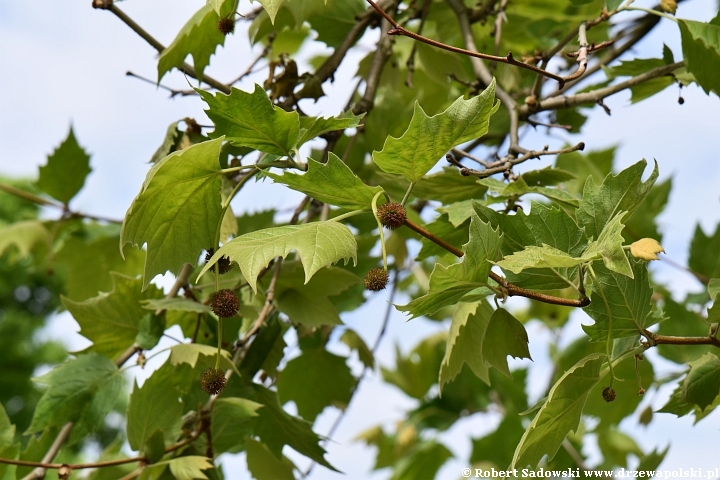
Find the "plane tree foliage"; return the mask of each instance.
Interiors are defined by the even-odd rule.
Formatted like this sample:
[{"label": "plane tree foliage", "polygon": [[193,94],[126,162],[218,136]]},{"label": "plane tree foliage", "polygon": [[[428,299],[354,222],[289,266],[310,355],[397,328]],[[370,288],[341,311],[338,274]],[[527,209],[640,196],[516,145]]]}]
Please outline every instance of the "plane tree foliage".
[{"label": "plane tree foliage", "polygon": [[[334,432],[316,428],[317,417],[330,408],[342,420],[368,370],[375,372],[414,403],[391,430],[380,425],[357,434],[356,440],[376,450],[375,468],[395,479],[433,478],[456,451],[437,436],[470,416],[501,416],[495,432],[473,436],[471,457],[459,459],[471,467],[573,469],[659,466],[668,449],[643,450],[618,424],[632,415],[651,423],[653,410],[637,411],[644,394],[670,384],[676,390],[660,412],[702,420],[720,404],[720,259],[720,230],[693,232],[687,268],[698,282],[682,302],[654,278],[651,263],[663,257],[662,232],[656,220],[668,201],[672,180],[657,181],[664,161],[639,159],[621,172],[614,168],[614,149],[601,150],[582,141],[586,117],[611,112],[604,99],[629,89],[633,105],[672,86],[698,85],[714,103],[720,93],[720,15],[707,22],[684,19],[674,0],[647,9],[630,0],[411,0],[259,0],[259,5],[229,0],[203,2],[166,48],[109,0],[94,0],[98,15],[115,15],[159,52],[157,83],[176,68],[197,86],[170,94],[194,96],[208,119],[179,118],[148,157],[148,172],[123,220],[92,217],[72,207],[91,170],[90,138],[80,143],[71,129],[30,184],[2,182],[0,319],[3,371],[0,381],[0,478],[68,477],[90,468],[90,478],[229,478],[217,456],[242,452],[253,479],[298,479],[337,469],[325,449]],[[375,358],[392,309],[406,314],[408,323],[433,321],[443,328],[388,364]],[[50,311],[67,310],[92,346],[68,354],[57,345],[32,343],[32,333]],[[249,213],[234,199],[248,182],[274,183],[298,193],[299,202],[290,214],[279,209]],[[552,374],[541,400],[527,398],[532,321],[557,340],[547,347]],[[227,84],[210,76],[214,53],[224,42],[245,42],[258,57],[246,59],[237,79]],[[661,23],[672,24],[683,48],[653,45],[657,58],[638,58],[633,51]],[[366,309],[365,321],[377,324],[378,338],[364,338],[343,320],[377,294],[388,302],[388,312]],[[319,117],[307,113],[342,70],[354,74],[355,82],[334,96],[335,111]],[[556,149],[524,143],[522,133],[531,128],[566,131],[573,142]],[[126,373],[144,367],[148,358],[169,350],[169,357],[140,385]],[[648,351],[676,365],[680,375],[657,376]],[[166,329],[175,327],[184,335],[162,350],[157,346]],[[302,47],[314,41],[326,45],[329,53],[307,58]],[[560,343],[570,324],[582,324],[582,337]],[[152,281],[168,271],[177,280],[165,291]],[[242,81],[256,68],[268,74],[262,85]],[[83,447],[94,441],[105,449],[93,459]],[[594,436],[598,452],[590,462],[585,443]],[[525,297],[524,308],[508,306],[510,297]],[[121,414],[126,428],[109,428]],[[347,58],[358,51],[365,57],[357,64]],[[31,380],[40,363],[52,365]],[[38,219],[35,204],[51,213]]]}]

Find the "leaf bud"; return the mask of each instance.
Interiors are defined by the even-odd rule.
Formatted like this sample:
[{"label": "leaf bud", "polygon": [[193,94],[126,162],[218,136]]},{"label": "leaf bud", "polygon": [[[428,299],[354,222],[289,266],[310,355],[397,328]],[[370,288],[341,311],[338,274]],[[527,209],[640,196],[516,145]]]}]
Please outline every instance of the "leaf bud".
[{"label": "leaf bud", "polygon": [[364,284],[366,289],[372,291],[379,291],[384,289],[387,285],[389,277],[388,271],[383,268],[378,267],[374,267],[367,273],[365,277]]},{"label": "leaf bud", "polygon": [[234,316],[237,312],[239,308],[239,299],[234,291],[227,289],[223,289],[212,294],[210,302],[211,309],[218,317],[227,318]]},{"label": "leaf bud", "polygon": [[405,208],[401,204],[390,202],[379,206],[377,210],[380,221],[382,225],[391,230],[396,229],[404,224],[407,219]]},{"label": "leaf bud", "polygon": [[216,395],[223,391],[226,384],[226,380],[224,372],[222,370],[211,368],[202,373],[201,380],[201,385],[203,390],[210,395]]}]

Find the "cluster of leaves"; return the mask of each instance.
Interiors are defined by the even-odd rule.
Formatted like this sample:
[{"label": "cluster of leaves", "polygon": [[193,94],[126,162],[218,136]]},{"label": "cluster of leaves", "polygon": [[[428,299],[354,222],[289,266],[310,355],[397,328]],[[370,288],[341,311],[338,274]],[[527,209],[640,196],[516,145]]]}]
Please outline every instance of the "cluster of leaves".
[{"label": "cluster of leaves", "polygon": [[[720,404],[718,341],[720,278],[720,228],[710,237],[698,227],[690,248],[689,267],[707,287],[679,302],[652,280],[647,265],[662,249],[655,219],[667,203],[671,182],[657,183],[657,163],[643,182],[646,160],[612,174],[614,151],[563,154],[552,167],[514,174],[511,151],[503,180],[435,166],[455,146],[494,156],[512,133],[515,111],[495,98],[518,100],[535,94],[536,74],[507,65],[497,66],[494,80],[480,87],[470,60],[403,38],[361,61],[357,75],[376,86],[373,109],[351,109],[327,118],[304,115],[297,102],[323,96],[321,70],[333,57],[313,59],[318,69],[300,76],[291,57],[311,35],[338,51],[357,40],[374,13],[358,1],[260,1],[265,9],[252,18],[251,41],[266,43],[272,79],[250,92],[232,88],[227,94],[196,90],[215,129],[205,137],[188,118],[186,132],[173,123],[121,225],[82,218],[68,207],[90,173],[89,158],[71,133],[39,172],[38,193],[20,190],[21,198],[63,208],[61,219],[12,218],[0,230],[0,256],[20,268],[57,271],[63,304],[92,346],[35,380],[47,386],[27,423],[0,410],[0,458],[38,461],[62,429],[72,426],[63,451],[74,451],[94,433],[107,430],[107,413],[124,411],[127,428],[108,443],[99,461],[120,461],[92,474],[96,478],[119,478],[141,468],[139,479],[223,478],[213,461],[219,454],[245,452],[250,473],[257,479],[291,479],[299,469],[288,457],[286,447],[331,470],[313,421],[328,407],[346,409],[360,380],[349,368],[355,354],[365,368],[375,368],[374,353],[357,333],[343,325],[341,313],[357,309],[366,299],[362,278],[372,267],[392,272],[393,289],[410,298],[398,311],[447,323],[449,331],[426,338],[405,356],[398,349],[394,366],[381,367],[383,379],[417,402],[392,433],[376,426],[357,437],[378,450],[376,469],[392,467],[394,479],[431,478],[454,453],[429,433],[445,431],[465,416],[502,412],[498,430],[473,441],[472,464],[514,468],[543,466],[561,469],[585,465],[582,450],[584,435],[596,434],[604,468],[625,467],[633,454],[647,470],[657,467],[667,451],[645,452],[617,426],[641,403],[637,392],[677,381],[677,390],[661,411],[703,419]],[[571,1],[570,5],[554,0],[542,5],[529,1],[470,11],[474,36],[489,39],[495,16],[508,18],[497,47],[526,54],[551,49],[566,32],[604,12],[603,20],[631,8],[630,2]],[[679,20],[685,65],[675,67],[675,77],[652,77],[633,86],[633,102],[645,98],[676,82],[694,82],[717,95],[720,23]],[[526,392],[527,370],[510,368],[507,356],[530,359],[527,322],[540,321],[559,338],[570,317],[571,305],[580,305],[592,322],[583,326],[586,335],[563,349],[552,346],[553,377],[544,398],[531,407]],[[191,55],[200,79],[214,51],[227,38],[217,30],[218,21],[234,17],[238,1],[216,0],[203,5],[159,58],[159,79]],[[230,201],[253,177],[281,184],[306,196],[290,222],[274,211],[236,215]],[[429,1],[397,9],[397,20],[449,45],[463,45],[462,30],[445,27],[456,15],[451,2]],[[169,358],[140,386],[134,382],[129,398],[123,395],[125,363],[133,353],[142,367],[167,329],[179,325],[186,340],[169,348]],[[625,75],[637,78],[675,64],[667,46],[662,59],[633,59],[604,69],[608,80],[585,89],[598,92]],[[407,224],[386,236],[374,212],[389,200],[406,206]],[[683,378],[657,378],[643,351],[655,346],[660,355],[687,368]],[[212,313],[211,298],[220,289],[238,294],[238,313],[221,321]],[[220,394],[210,396],[200,387],[202,373],[220,367],[230,379]],[[151,281],[167,271],[178,276],[184,296],[167,295]],[[551,114],[551,119],[580,127],[585,118],[576,107]],[[511,294],[534,298],[525,311],[510,311],[499,303]],[[24,477],[30,467],[0,464],[0,478]],[[602,20],[588,32],[593,42],[608,40],[609,24]],[[321,138],[328,146],[304,159],[300,147]],[[328,348],[337,331],[346,347],[344,357]],[[223,276],[215,266],[222,261],[238,265]],[[129,458],[120,450],[125,441],[139,457]],[[610,409],[605,402],[611,389],[617,400]],[[418,240],[421,246],[416,258],[408,258]],[[296,339],[298,349],[286,349],[288,340]],[[292,401],[297,416],[283,408]],[[354,101],[368,100],[356,90]]]}]

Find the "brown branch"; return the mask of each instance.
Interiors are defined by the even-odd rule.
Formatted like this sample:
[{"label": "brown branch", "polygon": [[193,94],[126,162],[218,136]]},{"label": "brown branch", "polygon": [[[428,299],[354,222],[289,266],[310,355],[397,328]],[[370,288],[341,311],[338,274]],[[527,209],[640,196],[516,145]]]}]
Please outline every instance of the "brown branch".
[{"label": "brown branch", "polygon": [[[381,33],[381,36],[378,42],[376,51],[373,58],[365,85],[365,90],[361,99],[353,109],[353,114],[358,115],[368,112],[374,107],[374,101],[380,82],[380,78],[385,65],[392,54],[392,37],[388,34]],[[381,25],[384,27],[388,24],[382,20]]]},{"label": "brown branch", "polygon": [[[147,42],[161,54],[165,50],[165,46],[163,45],[126,14],[122,11],[110,0],[93,0],[92,7],[98,9],[109,10]],[[194,68],[185,61],[179,69],[184,73],[196,79],[205,83],[211,87],[227,94],[231,94],[231,87],[207,75],[202,75],[201,79]]]},{"label": "brown branch", "polygon": [[388,35],[397,35],[406,36],[415,40],[438,48],[468,56],[511,65],[530,70],[537,73],[553,79],[559,82],[561,86],[564,85],[564,79],[557,75],[528,64],[515,60],[511,51],[504,57],[476,52],[453,46],[442,43],[423,36],[408,30],[398,23],[372,0],[365,0],[394,27],[387,32]]},{"label": "brown branch", "polygon": [[170,98],[173,98],[177,96],[195,96],[200,95],[194,90],[177,90],[139,75],[131,71],[127,71],[126,76],[138,79],[146,83],[150,84],[166,91],[170,92]]},{"label": "brown branch", "polygon": [[[520,296],[551,304],[578,307],[584,307],[590,304],[590,301],[586,296],[579,299],[568,299],[549,295],[529,290],[515,285],[509,282],[497,274],[491,271],[488,276],[493,280],[498,283],[503,294],[507,296]],[[404,225],[460,258],[464,257],[464,252],[420,226],[406,218]]]},{"label": "brown branch", "polygon": [[487,168],[483,170],[475,170],[464,167],[460,173],[465,176],[476,176],[480,178],[486,178],[493,175],[511,170],[513,166],[520,164],[528,160],[538,158],[542,156],[553,155],[558,155],[585,149],[585,144],[581,142],[573,146],[564,149],[551,151],[546,148],[540,151],[529,151],[525,154],[517,158],[509,156],[488,164]]},{"label": "brown branch", "polygon": [[458,148],[453,148],[451,151],[454,155],[467,158],[480,164],[486,167],[489,167],[489,163],[465,151]]},{"label": "brown branch", "polygon": [[712,345],[720,348],[720,340],[714,337],[709,335],[706,337],[681,337],[661,335],[645,330],[643,334],[651,343],[654,346],[661,344],[680,345]]},{"label": "brown branch", "polygon": [[559,96],[547,98],[540,101],[532,108],[526,104],[519,108],[519,114],[523,118],[534,112],[574,107],[579,105],[590,104],[601,102],[604,98],[652,79],[667,75],[680,68],[684,67],[684,60],[673,64],[655,68],[645,73],[614,85],[588,92],[567,96]]}]

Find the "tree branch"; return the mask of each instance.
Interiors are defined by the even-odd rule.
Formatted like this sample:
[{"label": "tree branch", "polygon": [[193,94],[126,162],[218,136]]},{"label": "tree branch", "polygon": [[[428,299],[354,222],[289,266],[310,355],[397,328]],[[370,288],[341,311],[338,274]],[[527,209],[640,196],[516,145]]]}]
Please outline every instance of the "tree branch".
[{"label": "tree branch", "polygon": [[[570,299],[553,296],[529,290],[515,285],[507,281],[502,277],[491,271],[488,276],[493,280],[498,283],[503,293],[507,296],[520,296],[551,304],[578,307],[584,307],[590,304],[590,301],[586,296],[579,299]],[[450,252],[460,258],[464,257],[464,252],[420,226],[406,218],[404,225]]]}]

